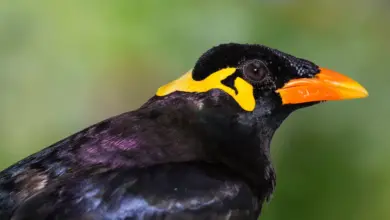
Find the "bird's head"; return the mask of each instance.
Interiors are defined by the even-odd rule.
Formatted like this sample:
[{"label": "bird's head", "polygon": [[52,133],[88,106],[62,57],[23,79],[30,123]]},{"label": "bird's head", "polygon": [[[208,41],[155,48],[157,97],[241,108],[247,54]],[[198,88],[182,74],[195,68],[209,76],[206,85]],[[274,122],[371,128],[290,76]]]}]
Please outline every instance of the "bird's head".
[{"label": "bird's head", "polygon": [[368,93],[359,83],[335,71],[320,67],[313,63],[265,46],[259,45],[236,44],[232,43],[220,45],[209,50],[200,57],[193,69],[178,79],[160,88],[157,92],[157,96],[167,96],[174,92],[197,93],[209,93],[216,90],[220,91],[222,95],[229,97],[230,104],[238,107],[240,111],[251,113],[266,110],[270,113],[284,111],[290,111],[323,101],[349,99],[366,97]]},{"label": "bird's head", "polygon": [[260,45],[227,44],[223,44],[209,50],[200,57],[193,69],[180,78],[160,88],[157,92],[157,96],[165,96],[174,92],[205,93],[211,90],[216,89],[223,91],[233,98],[238,105],[245,111],[253,111],[257,108],[262,108],[257,104],[267,100],[272,100],[274,107],[286,105],[308,106],[304,103],[313,103],[330,100],[337,100],[358,98],[362,98],[368,95],[367,91],[357,82],[341,74],[325,68],[322,68],[309,61],[295,57],[277,50]]}]

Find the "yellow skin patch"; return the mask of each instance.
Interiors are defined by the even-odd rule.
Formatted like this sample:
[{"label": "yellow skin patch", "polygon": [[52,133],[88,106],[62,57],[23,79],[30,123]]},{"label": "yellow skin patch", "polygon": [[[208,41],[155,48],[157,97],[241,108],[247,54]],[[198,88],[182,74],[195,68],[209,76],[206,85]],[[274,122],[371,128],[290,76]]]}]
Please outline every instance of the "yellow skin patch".
[{"label": "yellow skin patch", "polygon": [[234,98],[237,103],[246,111],[253,111],[255,107],[255,100],[253,92],[253,86],[240,77],[236,77],[234,84],[238,92],[238,94],[231,88],[223,84],[222,85],[222,81],[235,72],[237,68],[225,68],[211,74],[208,77],[201,81],[197,81],[193,80],[191,70],[178,79],[167,84],[159,88],[156,94],[158,96],[165,96],[170,94],[176,91],[187,92],[198,92],[196,93],[206,92],[213,89],[218,89],[222,90]]}]

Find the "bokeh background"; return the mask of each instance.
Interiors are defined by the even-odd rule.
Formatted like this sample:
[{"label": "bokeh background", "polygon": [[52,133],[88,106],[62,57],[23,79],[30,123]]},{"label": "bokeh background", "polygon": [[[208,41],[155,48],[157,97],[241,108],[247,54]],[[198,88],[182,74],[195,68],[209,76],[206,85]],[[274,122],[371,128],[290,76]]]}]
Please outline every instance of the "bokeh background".
[{"label": "bokeh background", "polygon": [[225,42],[261,43],[313,61],[320,65],[345,73],[363,84],[371,94],[367,99],[327,103],[298,111],[288,118],[278,131],[272,144],[272,154],[278,176],[277,188],[271,203],[264,208],[263,219],[274,220],[298,219],[303,220],[350,220],[390,219],[390,148],[389,113],[390,75],[389,71],[390,53],[390,2],[386,0],[329,0],[319,1],[307,0],[175,1],[171,0],[59,1],[34,1],[0,0],[0,170],[19,160],[87,126],[113,115],[134,109],[151,97],[159,86],[179,76],[191,68],[200,54],[212,46]]}]

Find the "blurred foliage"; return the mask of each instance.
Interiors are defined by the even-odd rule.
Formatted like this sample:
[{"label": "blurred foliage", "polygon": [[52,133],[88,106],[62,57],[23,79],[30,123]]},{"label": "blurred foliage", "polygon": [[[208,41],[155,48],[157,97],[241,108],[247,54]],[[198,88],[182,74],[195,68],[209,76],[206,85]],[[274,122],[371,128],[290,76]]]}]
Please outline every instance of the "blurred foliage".
[{"label": "blurred foliage", "polygon": [[371,94],[368,99],[339,102],[331,102],[299,111],[290,116],[278,131],[272,144],[273,157],[278,175],[278,185],[271,204],[265,207],[262,219],[275,220],[297,219],[304,220],[347,219],[362,220],[390,218],[390,151],[388,121],[390,103],[387,96],[390,92],[388,66],[390,50],[390,2],[386,0],[327,0],[322,1],[304,0],[176,1],[172,0],[62,1],[44,1],[0,0],[0,168],[5,168],[20,159],[87,126],[110,116],[136,108],[154,94],[158,86],[172,80],[191,68],[200,54],[212,46],[225,42],[261,43],[313,61],[320,65],[343,72],[362,83]]}]

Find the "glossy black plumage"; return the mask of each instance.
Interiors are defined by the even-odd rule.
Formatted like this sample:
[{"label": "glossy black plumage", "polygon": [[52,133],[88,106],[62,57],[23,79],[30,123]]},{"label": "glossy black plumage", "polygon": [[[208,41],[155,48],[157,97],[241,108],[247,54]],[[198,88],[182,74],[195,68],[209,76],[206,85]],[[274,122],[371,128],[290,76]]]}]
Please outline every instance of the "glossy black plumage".
[{"label": "glossy black plumage", "polygon": [[[228,219],[238,219],[255,218],[254,206],[258,205],[253,203],[256,199],[249,188],[239,177],[232,175],[223,168],[201,163],[184,163],[180,165],[170,163],[162,165],[130,170],[125,169],[109,170],[105,168],[95,168],[75,174],[52,185],[43,192],[31,197],[14,212],[14,219],[54,219],[58,216],[68,219],[168,219],[226,219],[226,216],[232,216]],[[247,198],[253,197],[253,201]]]},{"label": "glossy black plumage", "polygon": [[263,202],[269,198],[275,187],[275,175],[269,156],[269,147],[273,134],[285,118],[296,109],[311,104],[291,105],[282,105],[280,96],[274,91],[292,78],[313,77],[318,71],[318,67],[310,62],[290,56],[278,51],[259,45],[226,44],[212,49],[202,56],[195,66],[193,73],[194,80],[201,80],[213,72],[226,67],[236,66],[240,71],[225,80],[224,84],[234,88],[234,77],[243,76],[240,68],[247,60],[258,59],[265,62],[271,73],[262,83],[253,83],[257,108],[250,112],[244,110],[228,95],[217,88],[203,93],[176,92],[164,97],[155,96],[139,109],[108,119],[69,137],[21,161],[0,173],[0,219],[139,219],[256,219],[260,213]]}]

